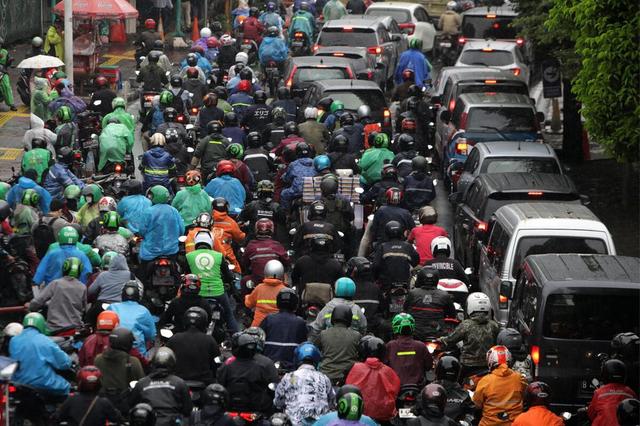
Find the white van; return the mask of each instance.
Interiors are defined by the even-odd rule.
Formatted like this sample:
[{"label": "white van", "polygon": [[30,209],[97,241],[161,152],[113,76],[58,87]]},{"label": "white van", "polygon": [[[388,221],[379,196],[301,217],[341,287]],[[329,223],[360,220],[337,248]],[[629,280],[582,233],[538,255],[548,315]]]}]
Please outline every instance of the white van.
[{"label": "white van", "polygon": [[607,228],[587,207],[577,204],[553,203],[519,203],[502,206],[494,214],[491,233],[488,242],[481,249],[478,278],[480,290],[489,296],[497,320],[503,324],[507,322],[510,294],[502,294],[514,287],[518,272],[525,258],[529,255],[557,253],[600,254],[616,255],[616,251],[612,238]]}]

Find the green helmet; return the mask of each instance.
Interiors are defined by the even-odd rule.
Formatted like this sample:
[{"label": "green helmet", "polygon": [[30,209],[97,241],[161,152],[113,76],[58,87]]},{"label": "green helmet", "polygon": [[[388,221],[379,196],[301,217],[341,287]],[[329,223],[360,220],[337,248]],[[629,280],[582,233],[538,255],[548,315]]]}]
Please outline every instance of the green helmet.
[{"label": "green helmet", "polygon": [[75,257],[70,257],[65,260],[63,264],[62,273],[63,271],[63,276],[68,276],[73,277],[77,279],[80,277],[83,267],[81,260]]},{"label": "green helmet", "polygon": [[120,221],[121,219],[119,214],[115,211],[108,211],[103,215],[102,222],[103,226],[107,229],[112,230],[117,230],[120,226]]},{"label": "green helmet", "polygon": [[29,188],[23,192],[21,203],[24,205],[34,207],[38,205],[40,200],[40,196],[37,191],[31,188]]},{"label": "green helmet", "polygon": [[81,193],[85,196],[85,200],[89,195],[91,198],[89,204],[94,203],[98,203],[103,196],[102,190],[100,186],[96,184],[89,184],[83,188]]},{"label": "green helmet", "polygon": [[166,107],[172,106],[174,99],[174,95],[171,91],[165,90],[160,95],[160,105]]},{"label": "green helmet", "polygon": [[414,37],[410,39],[409,44],[409,48],[417,50],[422,51],[422,48],[423,44],[421,39],[416,37]]},{"label": "green helmet", "polygon": [[379,148],[388,148],[389,146],[389,138],[387,134],[382,132],[376,135],[373,142],[374,147]]},{"label": "green helmet", "polygon": [[43,334],[47,334],[46,321],[44,317],[41,313],[35,312],[31,312],[24,316],[22,325],[26,328],[27,327],[32,327],[36,328],[39,332]]},{"label": "green helmet", "polygon": [[[393,317],[392,322],[392,329],[394,334],[412,334],[415,329],[415,321],[412,315],[405,313],[399,313]],[[406,331],[409,330],[409,333]]]},{"label": "green helmet", "polygon": [[344,110],[344,104],[343,102],[338,100],[335,100],[331,103],[330,108],[330,112],[333,113],[337,112],[338,111]]},{"label": "green helmet", "polygon": [[153,205],[160,204],[164,204],[168,203],[170,195],[168,189],[163,186],[159,185],[155,185],[147,190],[146,196],[151,200]]},{"label": "green helmet", "polygon": [[338,401],[338,417],[345,420],[356,421],[360,419],[362,415],[364,406],[363,402],[363,398],[355,392],[348,392],[341,396]]},{"label": "green helmet", "polygon": [[241,160],[242,160],[244,152],[244,150],[241,144],[237,143],[233,143],[228,146],[226,150],[229,157],[231,158],[235,158]]},{"label": "green helmet", "polygon": [[79,199],[81,195],[81,191],[80,187],[74,184],[67,186],[64,190],[64,195],[63,195],[65,199]]},{"label": "green helmet", "polygon": [[110,263],[112,260],[118,253],[117,253],[113,251],[108,251],[102,256],[101,261],[101,269],[105,270],[109,269]]},{"label": "green helmet", "polygon": [[79,240],[79,234],[77,230],[72,226],[65,226],[58,232],[57,239],[58,243],[62,245],[75,245]]},{"label": "green helmet", "polygon": [[126,100],[121,97],[117,97],[113,99],[112,104],[112,109],[114,109],[114,110],[119,107],[126,108]]},{"label": "green helmet", "polygon": [[11,185],[5,182],[0,182],[0,200],[6,200],[6,195],[9,190],[11,187]]},{"label": "green helmet", "polygon": [[65,123],[70,122],[72,121],[73,117],[73,113],[70,107],[65,105],[63,105],[57,110],[56,115],[59,120]]}]

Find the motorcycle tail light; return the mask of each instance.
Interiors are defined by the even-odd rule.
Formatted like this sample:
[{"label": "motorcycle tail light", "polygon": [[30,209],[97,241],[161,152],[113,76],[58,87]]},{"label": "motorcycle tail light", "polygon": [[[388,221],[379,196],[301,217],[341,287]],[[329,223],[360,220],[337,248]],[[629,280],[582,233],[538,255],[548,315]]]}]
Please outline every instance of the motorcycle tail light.
[{"label": "motorcycle tail light", "polygon": [[170,263],[168,259],[161,259],[156,263],[160,266],[169,266]]},{"label": "motorcycle tail light", "polygon": [[197,115],[198,113],[198,109],[197,107],[193,107],[192,109],[191,107],[191,115]]},{"label": "motorcycle tail light", "polygon": [[186,180],[185,176],[181,175],[177,177],[177,182],[181,184],[184,184]]},{"label": "motorcycle tail light", "polygon": [[485,233],[488,229],[488,223],[481,221],[480,221],[475,224],[475,226],[476,230],[481,231],[485,231]]},{"label": "motorcycle tail light", "polygon": [[466,43],[466,38],[462,36],[458,38],[458,42],[461,46],[462,45]]},{"label": "motorcycle tail light", "polygon": [[179,123],[183,123],[185,120],[184,114],[183,116],[182,114],[177,116],[177,122]]},{"label": "motorcycle tail light", "polygon": [[516,40],[516,44],[519,46],[523,46],[524,44],[524,39],[522,38],[517,38]]},{"label": "motorcycle tail light", "polygon": [[317,51],[321,46],[317,44],[315,44],[314,46],[313,44],[312,50],[314,53],[317,52]]},{"label": "motorcycle tail light", "polygon": [[294,34],[294,38],[303,38],[304,36],[305,35],[301,32],[295,32]]},{"label": "motorcycle tail light", "polygon": [[430,354],[432,354],[434,353],[436,349],[438,349],[439,344],[435,342],[427,342],[426,345],[427,349]]},{"label": "motorcycle tail light", "polygon": [[82,155],[81,152],[75,152],[74,155],[74,159],[76,160],[80,160],[82,159]]},{"label": "motorcycle tail light", "polygon": [[531,358],[534,364],[534,365],[538,366],[540,359],[540,350],[539,346],[535,345],[532,345],[530,351]]},{"label": "motorcycle tail light", "polygon": [[119,174],[121,173],[123,169],[121,164],[116,164],[115,167],[115,172]]},{"label": "motorcycle tail light", "polygon": [[244,39],[243,42],[243,44],[250,44],[251,42],[252,41],[248,39]]}]

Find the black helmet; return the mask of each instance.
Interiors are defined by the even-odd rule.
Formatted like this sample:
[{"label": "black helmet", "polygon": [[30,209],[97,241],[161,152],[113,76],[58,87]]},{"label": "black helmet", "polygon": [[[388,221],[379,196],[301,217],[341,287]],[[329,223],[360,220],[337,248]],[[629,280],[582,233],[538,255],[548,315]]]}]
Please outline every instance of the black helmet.
[{"label": "black helmet", "polygon": [[236,113],[232,111],[228,112],[224,115],[224,123],[225,127],[234,127],[238,125],[238,117]]},{"label": "black helmet", "polygon": [[497,337],[496,345],[501,345],[507,347],[513,356],[512,359],[514,361],[522,356],[526,356],[527,352],[523,340],[522,336],[518,330],[511,328],[505,328],[500,331]]},{"label": "black helmet", "polygon": [[207,124],[207,131],[209,135],[220,134],[222,131],[222,126],[220,122],[216,120],[213,120],[208,123]]},{"label": "black helmet", "polygon": [[256,188],[256,192],[259,199],[263,199],[272,198],[275,191],[275,187],[272,181],[266,180],[262,180],[258,182]]},{"label": "black helmet", "polygon": [[640,422],[640,401],[637,399],[627,398],[619,403],[616,412],[618,423],[621,426],[637,426]]},{"label": "black helmet", "polygon": [[256,7],[250,7],[249,14],[250,16],[254,17],[258,17],[259,15],[259,9]]},{"label": "black helmet", "polygon": [[601,378],[605,384],[611,383],[615,383],[624,384],[626,377],[626,365],[621,360],[615,359],[608,359],[602,364],[601,371]]},{"label": "black helmet", "polygon": [[351,306],[343,303],[342,303],[335,306],[331,314],[331,324],[334,325],[337,323],[341,323],[350,328],[352,321],[353,317],[352,310]]},{"label": "black helmet", "polygon": [[257,148],[261,146],[262,144],[260,133],[256,131],[251,131],[247,136],[247,143],[250,148]]},{"label": "black helmet", "polygon": [[41,148],[46,149],[47,145],[47,141],[44,138],[40,137],[34,137],[31,142],[32,149],[39,148]]},{"label": "black helmet", "polygon": [[143,186],[142,182],[136,179],[130,179],[125,182],[124,187],[124,188],[128,195],[135,195],[142,194],[143,192]]},{"label": "black helmet", "polygon": [[223,30],[223,28],[221,22],[217,21],[215,21],[211,23],[210,28],[213,33],[222,32]]},{"label": "black helmet", "polygon": [[399,147],[400,151],[409,151],[414,149],[415,147],[415,139],[413,135],[405,133],[401,133],[403,134],[400,134],[397,140]]},{"label": "black helmet", "polygon": [[226,100],[228,96],[228,92],[226,88],[223,86],[216,86],[213,90],[213,92],[217,95],[219,99],[223,99]]},{"label": "black helmet", "polygon": [[531,383],[526,387],[523,398],[523,401],[525,409],[535,406],[548,406],[550,402],[550,392],[551,390],[549,385],[543,382],[536,381]]},{"label": "black helmet", "polygon": [[322,179],[320,186],[321,194],[326,197],[337,194],[339,188],[339,184],[338,180],[334,177],[330,175]]},{"label": "black helmet", "polygon": [[372,265],[370,261],[365,257],[353,257],[348,260],[346,267],[346,275],[352,277],[359,277],[367,275],[372,273]]},{"label": "black helmet", "polygon": [[164,109],[163,115],[165,122],[175,122],[177,118],[177,110],[171,107],[168,107]]},{"label": "black helmet", "polygon": [[163,50],[164,48],[164,43],[163,41],[159,39],[160,40],[155,40],[153,43],[153,48],[156,50]]},{"label": "black helmet", "polygon": [[244,67],[239,73],[240,80],[246,80],[250,81],[253,79],[253,75],[252,71],[248,68]]},{"label": "black helmet", "polygon": [[156,422],[156,417],[155,413],[153,409],[150,404],[144,403],[139,403],[132,408],[129,413],[129,425],[134,426],[154,426]]},{"label": "black helmet", "polygon": [[277,98],[280,100],[289,99],[291,95],[290,96],[290,91],[288,87],[284,86],[282,86],[277,89]]},{"label": "black helmet", "polygon": [[201,331],[206,331],[209,321],[207,312],[203,308],[196,306],[192,306],[185,312],[183,321],[185,326],[189,325],[194,327]]},{"label": "black helmet", "polygon": [[370,335],[366,335],[359,340],[358,348],[359,358],[363,361],[369,358],[378,358],[379,360],[383,360],[386,354],[386,348],[385,344],[383,340],[377,337]]},{"label": "black helmet", "polygon": [[435,288],[439,281],[439,274],[437,269],[430,267],[425,266],[419,270],[417,274],[415,283],[416,287],[420,287]]},{"label": "black helmet", "polygon": [[197,66],[198,61],[198,57],[195,53],[191,52],[189,53],[188,53],[186,57],[186,61],[188,66],[193,67]]},{"label": "black helmet", "polygon": [[278,27],[274,26],[269,26],[266,31],[265,36],[268,37],[278,37],[279,35],[279,31]]},{"label": "black helmet", "polygon": [[327,211],[324,202],[320,200],[317,200],[312,202],[309,208],[308,215],[308,220],[322,220],[326,218]]},{"label": "black helmet", "polygon": [[256,104],[262,104],[266,103],[267,99],[267,93],[262,90],[258,90],[254,93],[253,97]]},{"label": "black helmet", "polygon": [[403,226],[397,221],[393,220],[388,222],[385,226],[385,235],[390,239],[398,239],[402,238],[404,231]]},{"label": "black helmet", "polygon": [[420,394],[419,401],[423,413],[431,412],[435,409],[440,415],[444,414],[444,410],[447,402],[447,397],[445,388],[441,385],[432,383],[424,387]]},{"label": "black helmet", "polygon": [[640,345],[640,338],[635,333],[629,332],[623,332],[625,333],[620,333],[614,336],[611,342],[612,351],[624,360],[633,361],[638,360]]},{"label": "black helmet", "polygon": [[218,383],[214,383],[207,386],[204,390],[202,396],[202,401],[204,406],[215,405],[223,410],[225,409],[228,404],[229,398],[228,392],[224,386]]},{"label": "black helmet", "polygon": [[435,372],[437,380],[446,380],[457,383],[461,369],[461,365],[457,358],[450,355],[446,355],[439,358],[435,368]]},{"label": "black helmet", "polygon": [[159,60],[161,56],[161,53],[157,51],[151,51],[148,55],[147,57],[149,62],[152,63],[158,63]]},{"label": "black helmet", "polygon": [[228,212],[229,207],[229,203],[228,202],[225,198],[221,197],[216,197],[212,202],[213,211],[214,210],[222,212]]},{"label": "black helmet", "polygon": [[332,140],[331,141],[331,149],[334,151],[342,152],[346,152],[348,149],[349,142],[348,138],[344,135],[343,134],[339,134],[335,136],[334,136]]},{"label": "black helmet", "polygon": [[183,83],[183,80],[181,76],[176,74],[175,73],[172,77],[171,75],[170,84],[173,87],[179,88],[177,87],[182,87]]},{"label": "black helmet", "polygon": [[279,291],[276,300],[277,309],[292,312],[296,310],[298,303],[298,295],[293,289],[289,288],[284,288]]},{"label": "black helmet", "polygon": [[125,301],[133,300],[134,301],[140,301],[141,297],[141,289],[137,281],[131,280],[124,284],[122,291],[122,300]]},{"label": "black helmet", "polygon": [[113,349],[121,350],[128,353],[132,349],[134,341],[135,340],[133,334],[129,329],[122,327],[117,327],[110,332],[109,339],[110,347]]},{"label": "black helmet", "polygon": [[409,86],[407,93],[408,97],[419,96],[421,95],[421,90],[417,85],[413,84]]},{"label": "black helmet", "polygon": [[175,368],[176,362],[176,358],[174,352],[170,348],[166,347],[160,347],[156,352],[153,357],[151,361],[152,366],[156,369],[162,368],[171,371]]},{"label": "black helmet", "polygon": [[257,338],[254,336],[245,332],[236,332],[232,337],[232,352],[235,357],[242,359],[248,359],[253,358],[257,351],[257,344],[258,346]]},{"label": "black helmet", "polygon": [[329,110],[332,103],[333,103],[333,99],[330,97],[324,97],[319,100],[317,106],[320,109],[327,111]]},{"label": "black helmet", "polygon": [[296,123],[292,121],[290,121],[285,123],[284,128],[284,132],[285,136],[296,135],[298,135],[298,127]]},{"label": "black helmet", "polygon": [[311,147],[305,142],[301,142],[296,145],[295,153],[296,151],[296,156],[298,159],[301,158],[308,158],[311,156],[312,152]]},{"label": "black helmet", "polygon": [[352,114],[348,112],[345,112],[340,116],[339,121],[341,126],[352,125],[354,124],[354,118]]},{"label": "black helmet", "polygon": [[[416,156],[411,160],[412,170],[418,172],[426,172],[428,165],[428,163],[425,157],[421,156]],[[406,135],[409,136],[411,135]]]}]

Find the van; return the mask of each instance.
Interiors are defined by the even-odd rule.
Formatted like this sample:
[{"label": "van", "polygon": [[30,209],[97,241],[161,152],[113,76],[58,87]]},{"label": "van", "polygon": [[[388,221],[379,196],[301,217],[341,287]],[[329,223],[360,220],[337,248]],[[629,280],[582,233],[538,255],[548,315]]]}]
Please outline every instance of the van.
[{"label": "van", "polygon": [[615,255],[616,251],[611,235],[605,225],[585,206],[578,204],[556,203],[518,203],[503,206],[496,210],[493,219],[492,230],[487,244],[481,247],[478,278],[481,291],[489,296],[497,320],[504,324],[507,320],[509,300],[507,296],[500,293],[500,286],[515,283],[515,276],[525,258],[530,255],[553,253],[607,254]]},{"label": "van", "polygon": [[546,382],[553,391],[551,395],[551,406],[554,411],[572,411],[588,404],[591,399],[595,385],[593,380],[600,377],[600,364],[598,353],[609,353],[612,338],[618,333],[629,332],[639,333],[638,313],[640,308],[640,259],[620,256],[568,254],[547,254],[527,257],[516,282],[507,325],[520,331],[527,345],[532,362],[532,375],[534,379]]}]

